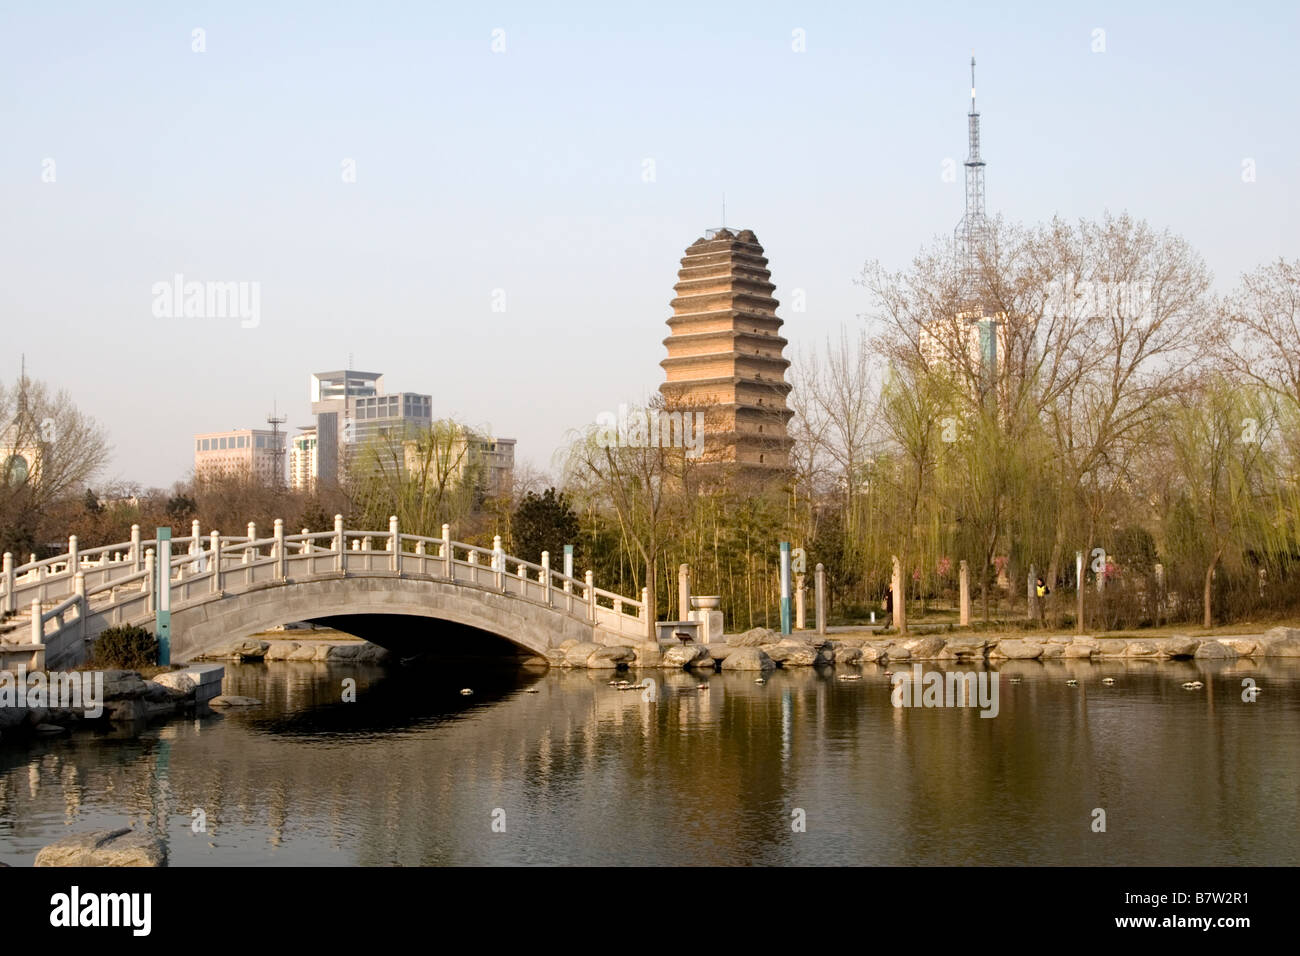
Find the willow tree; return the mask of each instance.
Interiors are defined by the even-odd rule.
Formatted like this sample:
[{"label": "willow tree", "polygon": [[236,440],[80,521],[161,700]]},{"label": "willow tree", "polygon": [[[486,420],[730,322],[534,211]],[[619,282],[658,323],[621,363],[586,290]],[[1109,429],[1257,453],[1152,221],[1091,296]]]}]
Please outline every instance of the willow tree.
[{"label": "willow tree", "polygon": [[1203,627],[1212,627],[1212,592],[1217,569],[1226,565],[1240,570],[1250,554],[1263,561],[1288,549],[1285,530],[1277,523],[1279,482],[1276,470],[1276,408],[1257,390],[1241,389],[1236,383],[1215,375],[1178,394],[1170,409],[1168,437],[1179,481],[1178,492],[1195,520],[1193,525],[1201,562]]},{"label": "willow tree", "polygon": [[441,534],[441,524],[456,522],[472,513],[481,495],[483,463],[474,452],[475,434],[462,424],[447,419],[419,429],[394,429],[382,431],[360,442],[347,461],[348,484],[355,512],[366,528],[385,529],[390,515],[397,515],[401,532],[435,537]]}]

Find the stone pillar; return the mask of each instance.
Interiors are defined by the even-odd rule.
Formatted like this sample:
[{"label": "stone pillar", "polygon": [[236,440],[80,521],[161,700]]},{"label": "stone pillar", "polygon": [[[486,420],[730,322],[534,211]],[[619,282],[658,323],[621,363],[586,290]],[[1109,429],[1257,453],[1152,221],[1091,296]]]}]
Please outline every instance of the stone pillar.
[{"label": "stone pillar", "polygon": [[594,624],[597,616],[597,607],[593,573],[590,569],[585,572],[585,595],[587,600],[589,621]]},{"label": "stone pillar", "polygon": [[86,635],[86,619],[88,611],[88,605],[86,599],[86,588],[84,572],[78,571],[73,576],[73,592],[79,598],[78,607],[78,614],[77,633],[79,640],[84,642]]},{"label": "stone pillar", "polygon": [[273,548],[275,560],[274,570],[276,580],[286,580],[286,555],[283,519],[276,518],[273,524],[273,534],[275,541]]},{"label": "stone pillar", "polygon": [[969,570],[967,561],[963,560],[960,562],[959,579],[959,616],[960,626],[970,626],[970,593]]},{"label": "stone pillar", "polygon": [[549,551],[543,551],[541,554],[541,564],[542,570],[541,575],[543,587],[544,599],[547,606],[553,606],[552,583],[550,568],[550,558]]},{"label": "stone pillar", "polygon": [[453,576],[453,558],[449,524],[444,523],[442,526],[442,542],[441,547],[444,569],[444,577],[451,579]]},{"label": "stone pillar", "polygon": [[345,569],[346,539],[343,516],[337,513],[334,517],[334,548],[336,552],[335,563],[335,571],[342,573]]},{"label": "stone pillar", "polygon": [[141,534],[139,524],[133,524],[131,527],[131,542],[129,550],[129,559],[135,571],[140,571],[143,567],[142,559],[143,555],[141,548]]},{"label": "stone pillar", "polygon": [[398,517],[395,515],[391,515],[389,523],[389,539],[391,555],[391,570],[396,573],[400,573],[401,569],[401,548]]},{"label": "stone pillar", "polygon": [[678,620],[683,621],[689,620],[691,611],[690,600],[690,575],[689,564],[683,562],[679,565],[678,580],[678,603],[679,609]]},{"label": "stone pillar", "polygon": [[795,611],[796,621],[795,626],[797,630],[802,630],[806,629],[805,607],[805,575],[801,573],[795,576]]},{"label": "stone pillar", "polygon": [[906,625],[904,592],[902,586],[902,571],[900,561],[897,556],[892,556],[892,574],[891,578],[892,598],[892,621],[895,628],[901,631]]},{"label": "stone pillar", "polygon": [[30,607],[31,619],[31,627],[30,638],[32,644],[38,645],[43,643],[43,627],[41,602],[38,598],[32,600]]},{"label": "stone pillar", "polygon": [[145,574],[144,583],[144,589],[147,595],[146,604],[146,613],[153,614],[156,608],[156,593],[154,585],[154,549],[150,548],[145,550],[144,563]]},{"label": "stone pillar", "polygon": [[79,553],[77,537],[76,535],[69,536],[68,555],[68,573],[71,575],[76,573],[79,567]]},{"label": "stone pillar", "polygon": [[493,541],[493,569],[495,573],[495,585],[498,590],[504,590],[504,582],[505,562],[501,539],[500,535],[495,535]]},{"label": "stone pillar", "polygon": [[11,614],[16,611],[16,598],[15,594],[16,580],[13,552],[5,552],[3,556],[2,570],[0,570],[3,580],[0,585],[3,589],[4,600],[0,607],[0,615]]},{"label": "stone pillar", "polygon": [[819,635],[826,635],[826,604],[825,581],[825,571],[823,563],[817,563],[815,570],[815,606],[816,628]]},{"label": "stone pillar", "polygon": [[215,530],[210,534],[209,561],[212,570],[211,589],[212,593],[220,593],[222,589],[221,554],[220,534]]}]

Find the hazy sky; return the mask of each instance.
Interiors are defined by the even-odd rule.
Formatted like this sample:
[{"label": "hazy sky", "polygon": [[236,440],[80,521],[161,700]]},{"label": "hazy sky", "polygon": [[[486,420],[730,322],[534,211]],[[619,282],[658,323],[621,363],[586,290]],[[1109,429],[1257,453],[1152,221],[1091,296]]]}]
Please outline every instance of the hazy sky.
[{"label": "hazy sky", "polygon": [[[720,219],[724,191],[728,226],[753,228],[768,254],[792,355],[860,322],[869,302],[853,281],[869,258],[899,268],[937,234],[949,235],[962,214],[969,56],[976,51],[989,211],[1025,221],[1126,211],[1183,235],[1204,255],[1221,289],[1261,262],[1300,255],[1300,133],[1294,41],[1300,30],[1296,5],[1085,3],[1063,13],[1026,5],[811,3],[502,4],[246,3],[103,5],[5,0],[0,10],[0,376],[12,382],[25,352],[30,374],[66,389],[107,428],[116,449],[108,477],[166,486],[192,468],[192,433],[261,425],[275,401],[294,425],[309,424],[309,373],[347,365],[385,373],[388,389],[432,393],[435,416],[451,415],[519,439],[519,457],[545,469],[568,431],[658,388],[673,285],[684,248]],[[261,323],[245,329],[238,318],[157,318],[151,288],[180,272],[187,280],[259,282]],[[957,162],[958,182],[942,180],[944,159]],[[791,311],[793,289],[804,289],[806,312]],[[1253,160],[1256,180],[1243,183],[1243,160]]]}]

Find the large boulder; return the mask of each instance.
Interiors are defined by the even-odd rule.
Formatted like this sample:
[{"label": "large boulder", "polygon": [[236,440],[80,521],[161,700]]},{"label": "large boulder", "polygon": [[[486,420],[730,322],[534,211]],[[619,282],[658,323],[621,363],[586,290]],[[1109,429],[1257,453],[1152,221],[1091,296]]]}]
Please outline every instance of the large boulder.
[{"label": "large boulder", "polygon": [[250,639],[235,642],[229,647],[228,656],[232,659],[240,661],[257,660],[262,660],[270,647],[270,642]]},{"label": "large boulder", "polygon": [[264,657],[265,661],[281,661],[290,659],[290,654],[301,646],[299,642],[283,640],[269,642],[270,645]]},{"label": "large boulder", "polygon": [[310,661],[315,660],[319,649],[322,645],[311,643],[304,643],[288,653],[286,660],[293,661]]},{"label": "large boulder", "polygon": [[576,638],[570,638],[565,640],[558,645],[559,649],[566,651],[570,648],[580,643]]},{"label": "large boulder", "polygon": [[1203,642],[1197,649],[1194,656],[1197,660],[1232,660],[1237,658],[1237,653],[1231,648],[1216,640]]},{"label": "large boulder", "polygon": [[775,663],[760,647],[744,646],[734,649],[722,662],[720,667],[724,670],[751,671],[760,671],[775,668]]},{"label": "large boulder", "polygon": [[567,649],[557,646],[548,648],[544,651],[544,655],[550,666],[563,666],[565,663]]},{"label": "large boulder", "polygon": [[820,654],[817,647],[800,641],[789,640],[780,642],[776,644],[763,645],[762,649],[773,662],[778,663],[785,667],[796,666],[809,666],[819,663]]},{"label": "large boulder", "polygon": [[730,647],[757,647],[762,645],[780,643],[781,635],[772,629],[761,627],[754,627],[742,633],[728,636],[727,642]]},{"label": "large boulder", "polygon": [[984,658],[988,643],[984,638],[954,637],[946,640],[942,649],[938,652],[937,659],[959,661],[959,662],[980,660]]},{"label": "large boulder", "polygon": [[1096,650],[1092,645],[1076,642],[1065,646],[1062,656],[1067,659],[1091,659]]},{"label": "large boulder", "polygon": [[707,659],[711,667],[712,661],[708,645],[686,644],[671,647],[663,652],[662,663],[664,667],[687,667]]},{"label": "large boulder", "polygon": [[1255,638],[1233,637],[1224,637],[1217,640],[1240,656],[1252,656],[1258,653],[1261,648],[1260,643]]},{"label": "large boulder", "polygon": [[1040,660],[1057,660],[1063,658],[1066,644],[1054,642],[1050,642],[1042,645],[1042,651]]},{"label": "large boulder", "polygon": [[1154,643],[1150,641],[1140,640],[1130,641],[1125,652],[1125,657],[1136,658],[1154,658],[1160,656],[1160,648]]},{"label": "large boulder", "polygon": [[1044,649],[1042,644],[1022,639],[1002,639],[989,652],[989,657],[1000,657],[1010,659],[1036,659],[1042,657]]},{"label": "large boulder", "polygon": [[602,649],[603,645],[592,642],[579,642],[565,648],[564,665],[571,667],[585,667],[589,658],[597,651]]},{"label": "large boulder", "polygon": [[619,645],[613,646],[602,646],[587,656],[585,667],[592,669],[615,669],[622,664],[630,663],[636,659],[636,649],[630,646]]},{"label": "large boulder", "polygon": [[852,664],[859,663],[863,657],[863,649],[859,646],[841,646],[834,649],[834,662],[838,664]]},{"label": "large boulder", "polygon": [[907,661],[911,659],[912,655],[911,649],[902,643],[894,642],[885,647],[884,654],[890,661]]},{"label": "large boulder", "polygon": [[863,644],[861,648],[861,654],[860,661],[866,663],[883,663],[887,662],[889,658],[887,650],[883,647],[870,644]]},{"label": "large boulder", "polygon": [[167,865],[167,848],[163,841],[143,833],[136,833],[130,827],[114,830],[102,829],[71,835],[41,849],[35,858],[35,867],[162,867]]},{"label": "large boulder", "polygon": [[317,658],[332,662],[341,661],[355,661],[362,649],[362,645],[358,643],[351,643],[347,644],[321,644],[321,649]]},{"label": "large boulder", "polygon": [[1198,639],[1185,634],[1173,634],[1165,641],[1165,651],[1172,659],[1184,659],[1194,657],[1198,648],[1202,642]]},{"label": "large boulder", "polygon": [[937,659],[947,643],[944,638],[933,636],[926,636],[905,641],[904,645],[910,652],[912,660],[932,660]]},{"label": "large boulder", "polygon": [[1300,628],[1276,627],[1266,632],[1260,642],[1260,653],[1265,656],[1284,657],[1300,657]]},{"label": "large boulder", "polygon": [[147,690],[146,684],[137,671],[109,669],[102,672],[104,676],[103,696],[105,701],[138,699],[143,697]]},{"label": "large boulder", "polygon": [[1107,657],[1123,656],[1126,652],[1129,642],[1122,639],[1102,639],[1098,642],[1100,655]]}]

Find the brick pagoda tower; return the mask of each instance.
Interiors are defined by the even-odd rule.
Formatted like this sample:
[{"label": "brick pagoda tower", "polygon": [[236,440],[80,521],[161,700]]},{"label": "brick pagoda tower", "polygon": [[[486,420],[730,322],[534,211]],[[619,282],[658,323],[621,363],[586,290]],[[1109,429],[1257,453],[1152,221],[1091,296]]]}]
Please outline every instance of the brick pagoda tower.
[{"label": "brick pagoda tower", "polygon": [[661,363],[668,377],[659,390],[672,407],[705,412],[705,452],[708,460],[739,465],[743,470],[779,473],[789,468],[789,453],[793,440],[787,435],[787,424],[794,413],[785,406],[790,387],[783,377],[790,362],[782,356],[787,340],[778,334],[783,322],[775,313],[778,305],[763,249],[752,230],[731,231],[723,228],[709,232],[686,249],[672,301],[673,316],[666,321],[672,332],[664,341],[669,356]]}]

